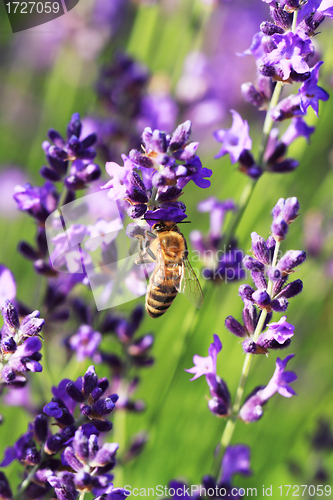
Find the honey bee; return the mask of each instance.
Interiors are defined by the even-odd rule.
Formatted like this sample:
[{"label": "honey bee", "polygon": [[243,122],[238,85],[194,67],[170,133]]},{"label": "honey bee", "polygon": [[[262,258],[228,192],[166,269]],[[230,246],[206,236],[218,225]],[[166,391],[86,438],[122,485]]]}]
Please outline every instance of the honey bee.
[{"label": "honey bee", "polygon": [[153,319],[162,316],[170,307],[178,292],[185,294],[192,304],[197,307],[201,307],[203,300],[203,294],[198,280],[189,262],[186,240],[175,223],[171,221],[161,221],[154,224],[151,231],[146,231],[146,234],[149,239],[146,248],[142,249],[135,263],[140,264],[155,263],[155,268],[150,278],[147,290],[145,304],[147,312]]}]

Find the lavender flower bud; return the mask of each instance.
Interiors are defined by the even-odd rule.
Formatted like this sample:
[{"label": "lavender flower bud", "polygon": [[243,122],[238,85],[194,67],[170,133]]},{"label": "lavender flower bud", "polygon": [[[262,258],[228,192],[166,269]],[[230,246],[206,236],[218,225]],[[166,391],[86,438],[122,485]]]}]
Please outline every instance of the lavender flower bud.
[{"label": "lavender flower bud", "polygon": [[91,403],[97,401],[101,396],[103,392],[101,388],[97,387],[90,393],[89,400]]},{"label": "lavender flower bud", "polygon": [[246,336],[246,331],[244,327],[232,316],[228,316],[225,320],[225,327],[232,333],[237,336],[242,338]]},{"label": "lavender flower bud", "polygon": [[140,218],[146,213],[147,209],[147,205],[143,204],[138,204],[130,206],[127,210],[127,212],[130,217],[134,219]]},{"label": "lavender flower bud", "polygon": [[242,342],[242,346],[243,350],[245,353],[254,354],[265,354],[267,353],[267,349],[261,346],[259,346],[254,342],[249,339]]},{"label": "lavender flower bud", "polygon": [[287,299],[282,297],[277,299],[272,300],[271,304],[270,305],[272,310],[276,312],[285,312],[287,309],[289,304]]},{"label": "lavender flower bud", "polygon": [[91,406],[93,413],[98,415],[99,416],[103,416],[108,414],[112,412],[115,407],[115,404],[113,403],[111,398],[104,398],[106,399],[101,399],[96,402]]},{"label": "lavender flower bud", "polygon": [[86,400],[88,398],[93,389],[97,386],[98,380],[98,378],[95,371],[95,368],[92,364],[87,370],[84,376],[83,381],[83,392]]},{"label": "lavender flower bud", "polygon": [[271,281],[276,281],[280,279],[281,279],[282,275],[281,271],[276,267],[270,267],[266,272],[266,273],[268,277]]},{"label": "lavender flower bud", "polygon": [[242,314],[244,325],[246,329],[249,334],[253,334],[255,330],[257,322],[257,310],[255,306],[251,302],[247,302],[244,307],[242,313]]},{"label": "lavender flower bud", "polygon": [[107,378],[105,377],[98,380],[98,386],[102,391],[103,394],[109,386],[109,382]]},{"label": "lavender flower bud", "polygon": [[286,31],[285,30],[279,26],[276,25],[276,24],[269,22],[265,21],[260,24],[260,30],[266,35],[270,36],[277,33],[282,34]]},{"label": "lavender flower bud", "polygon": [[16,349],[17,349],[17,345],[13,337],[9,336],[8,336],[1,339],[1,350],[3,354],[10,354],[15,353]]},{"label": "lavender flower bud", "polygon": [[239,288],[239,294],[243,301],[247,300],[253,302],[252,295],[254,292],[255,291],[251,286],[247,285],[241,285]]},{"label": "lavender flower bud", "polygon": [[5,381],[5,382],[9,383],[16,379],[16,375],[12,368],[8,365],[7,365],[2,369],[1,374],[2,376]]},{"label": "lavender flower bud", "polygon": [[147,352],[152,346],[154,342],[154,337],[151,335],[145,335],[135,340],[128,348],[128,353],[132,356],[141,356]]},{"label": "lavender flower bud", "polygon": [[179,125],[173,133],[169,144],[169,151],[172,152],[176,151],[184,146],[188,140],[190,136],[191,132],[191,127],[192,125],[190,120],[188,120],[183,123]]},{"label": "lavender flower bud", "polygon": [[286,221],[281,217],[280,216],[278,217],[273,219],[273,221],[271,227],[271,231],[273,236],[277,241],[281,241],[284,240],[288,231],[288,225]]},{"label": "lavender flower bud", "polygon": [[19,322],[19,318],[17,310],[13,304],[8,300],[5,300],[4,306],[2,308],[2,314],[5,323],[10,330],[11,331],[16,333],[19,328],[20,324]]},{"label": "lavender flower bud", "polygon": [[35,435],[39,442],[45,442],[48,432],[48,421],[47,417],[43,414],[38,414],[40,415],[37,415],[34,421],[34,431]]},{"label": "lavender flower bud", "polygon": [[279,297],[283,297],[287,299],[289,299],[293,297],[301,292],[303,288],[303,284],[301,280],[299,279],[290,283],[279,293]]},{"label": "lavender flower bud", "polygon": [[8,481],[5,475],[1,470],[0,473],[0,498],[3,500],[11,500],[13,497],[11,489]]},{"label": "lavender flower bud", "polygon": [[282,271],[283,275],[288,274],[297,266],[302,264],[306,259],[306,252],[302,251],[289,250],[285,254],[279,261],[277,267]]},{"label": "lavender flower bud", "polygon": [[[287,276],[283,277],[280,278],[280,279],[273,281],[273,283],[272,296],[274,297],[279,293],[286,282],[287,278]],[[281,275],[282,277],[282,272]]]},{"label": "lavender flower bud", "polygon": [[63,441],[62,436],[58,433],[56,433],[48,438],[45,443],[44,448],[45,453],[49,454],[47,455],[52,455],[56,453],[61,449],[63,445]]},{"label": "lavender flower bud", "polygon": [[299,203],[296,197],[294,197],[286,199],[283,210],[283,216],[285,221],[289,224],[295,220],[298,217],[299,213],[298,215],[299,207],[300,209]]},{"label": "lavender flower bud", "polygon": [[255,232],[251,232],[252,246],[252,251],[255,258],[263,264],[268,266],[270,262],[269,257],[269,253],[265,240]]},{"label": "lavender flower bud", "polygon": [[38,336],[42,329],[45,323],[44,319],[39,318],[35,317],[31,317],[28,321],[24,322],[22,322],[20,329],[20,334],[24,337],[29,337]]},{"label": "lavender flower bud", "polygon": [[69,396],[75,401],[81,403],[85,400],[85,398],[82,392],[76,387],[74,383],[70,382],[66,385],[66,391]]},{"label": "lavender flower bud", "polygon": [[269,295],[266,291],[262,290],[256,290],[258,291],[254,292],[252,297],[259,307],[261,307],[265,308],[265,307],[270,305],[271,300]]},{"label": "lavender flower bud", "polygon": [[265,268],[264,264],[263,264],[257,260],[247,255],[248,256],[245,256],[243,260],[243,264],[245,268],[251,271],[257,271],[264,272]]},{"label": "lavender flower bud", "polygon": [[109,432],[112,428],[112,422],[105,420],[91,420],[91,424],[100,432]]},{"label": "lavender flower bud", "polygon": [[37,273],[48,277],[54,277],[58,275],[57,271],[52,267],[41,259],[39,259],[34,262],[34,268]]},{"label": "lavender flower bud", "polygon": [[85,435],[83,431],[83,430],[80,429],[76,431],[72,445],[76,456],[80,461],[82,463],[88,464],[89,454],[88,439]]},{"label": "lavender flower bud", "polygon": [[33,247],[26,242],[24,241],[20,241],[17,248],[18,252],[19,252],[27,259],[33,261],[37,260],[39,257],[39,255]]},{"label": "lavender flower bud", "polygon": [[224,401],[217,397],[213,397],[213,398],[209,400],[208,405],[209,410],[214,414],[220,417],[227,416],[229,412],[229,410]]},{"label": "lavender flower bud", "polygon": [[39,172],[42,177],[52,182],[57,182],[61,180],[61,177],[57,171],[45,166],[43,166],[40,170]]},{"label": "lavender flower bud", "polygon": [[260,92],[256,89],[252,82],[246,82],[241,85],[241,91],[243,96],[246,101],[255,106],[259,108],[263,106],[264,102],[264,99]]},{"label": "lavender flower bud", "polygon": [[251,277],[256,286],[259,290],[266,290],[267,288],[267,283],[264,272],[256,271],[251,271]]}]

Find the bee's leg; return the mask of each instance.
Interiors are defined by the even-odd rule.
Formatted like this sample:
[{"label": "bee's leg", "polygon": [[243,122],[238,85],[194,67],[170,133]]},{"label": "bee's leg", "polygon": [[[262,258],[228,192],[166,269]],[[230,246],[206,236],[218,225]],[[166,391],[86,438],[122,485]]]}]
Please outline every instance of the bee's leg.
[{"label": "bee's leg", "polygon": [[156,260],[156,257],[150,248],[148,248],[150,247],[146,248],[146,253],[154,260]]},{"label": "bee's leg", "polygon": [[146,233],[148,236],[154,239],[158,236],[149,230],[147,230]]}]

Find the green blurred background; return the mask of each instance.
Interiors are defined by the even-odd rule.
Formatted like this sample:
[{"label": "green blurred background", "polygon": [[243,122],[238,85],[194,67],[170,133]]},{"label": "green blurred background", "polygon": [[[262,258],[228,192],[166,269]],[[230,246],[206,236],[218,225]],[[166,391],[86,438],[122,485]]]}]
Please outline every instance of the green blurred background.
[{"label": "green blurred background", "polygon": [[[5,178],[13,169],[33,184],[42,185],[38,172],[45,161],[41,146],[49,127],[64,132],[72,113],[79,111],[82,117],[99,109],[94,87],[101,63],[111,62],[117,50],[122,49],[148,66],[151,72],[166,81],[171,93],[175,93],[187,53],[200,50],[208,56],[219,54],[221,82],[230,94],[220,120],[207,126],[193,124],[192,139],[200,141],[199,153],[205,166],[213,169],[212,186],[204,192],[193,185],[188,187],[183,198],[193,227],[184,226],[185,238],[193,228],[208,231],[208,214],[197,214],[198,197],[212,196],[239,199],[247,180],[226,159],[213,160],[219,146],[210,138],[213,129],[231,127],[229,108],[238,109],[249,122],[256,152],[259,146],[263,115],[242,101],[240,84],[247,79],[255,79],[255,64],[251,58],[236,58],[235,53],[247,49],[262,20],[268,19],[268,7],[259,0],[212,3],[198,0],[177,0],[146,4],[124,1],[122,18],[116,27],[101,30],[93,15],[96,4],[107,0],[81,0],[78,6],[65,16],[53,27],[53,23],[12,35],[2,3],[0,9],[0,194],[5,200],[9,195]],[[311,215],[321,221],[324,242],[318,255],[310,257],[296,274],[304,283],[304,292],[290,302],[287,320],[295,325],[295,335],[289,348],[278,355],[297,354],[288,366],[300,377],[294,386],[298,396],[288,400],[277,395],[268,404],[263,418],[255,424],[238,423],[232,442],[248,444],[251,448],[252,477],[235,479],[236,486],[261,488],[271,486],[278,496],[277,486],[285,484],[313,484],[313,476],[322,460],[328,472],[333,474],[333,457],[328,454],[320,455],[311,450],[310,441],[319,417],[332,421],[333,409],[332,317],[333,243],[332,195],[333,187],[332,156],[333,128],[333,100],[320,104],[320,118],[309,112],[308,123],[317,126],[309,146],[300,138],[287,152],[301,163],[292,174],[278,175],[265,174],[259,181],[237,231],[240,247],[246,252],[250,247],[250,232],[255,231],[267,239],[271,222],[270,211],[280,197],[298,196],[302,213],[292,226],[282,249],[308,249]],[[201,312],[193,311],[184,297],[178,297],[170,311],[158,321],[145,317],[139,333],[152,331],[157,335],[153,351],[156,361],[152,368],[143,371],[138,394],[147,404],[147,410],[141,414],[115,415],[113,438],[123,447],[137,431],[146,430],[149,434],[149,442],[140,457],[116,473],[115,485],[147,488],[167,484],[171,478],[184,478],[191,484],[199,483],[203,475],[209,473],[215,447],[223,431],[224,421],[213,416],[207,409],[208,388],[203,378],[191,383],[183,368],[191,368],[193,354],[206,355],[214,332],[220,336],[224,347],[218,359],[218,374],[227,381],[231,394],[235,394],[244,357],[240,344],[223,326],[227,315],[241,316],[242,302],[238,295],[238,283],[206,286],[207,296]],[[35,276],[30,264],[15,251],[19,240],[33,241],[34,221],[24,214],[15,213],[5,207],[0,214],[0,262],[12,269],[17,282],[18,298],[34,309],[38,307],[44,280]],[[62,325],[53,332],[44,360],[44,375],[34,374],[32,382],[36,403],[42,404],[41,390],[45,394],[64,377],[61,339],[67,327]],[[2,405],[1,411],[5,419],[0,429],[1,450],[10,445],[26,430],[27,416],[23,408]],[[327,18],[315,41],[320,59],[325,61],[320,84],[330,93],[333,72],[332,29]],[[246,395],[257,385],[267,384],[275,368],[276,352],[267,357],[259,356],[255,359],[246,388]],[[73,378],[83,373],[89,362],[79,364],[73,359],[65,375]],[[122,307],[121,312],[125,314],[142,299]],[[15,464],[11,469],[11,478],[15,483],[18,469]],[[186,120],[186,106],[180,104],[180,116]],[[229,31],[237,30],[235,40],[228,42]],[[290,463],[299,465],[299,475],[293,474]],[[96,368],[100,376],[106,373]]]}]

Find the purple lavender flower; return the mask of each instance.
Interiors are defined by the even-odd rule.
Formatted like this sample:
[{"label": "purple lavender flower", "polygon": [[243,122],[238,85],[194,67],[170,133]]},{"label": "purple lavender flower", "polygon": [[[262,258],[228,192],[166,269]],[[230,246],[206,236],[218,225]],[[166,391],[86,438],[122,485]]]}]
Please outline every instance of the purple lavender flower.
[{"label": "purple lavender flower", "polygon": [[2,308],[2,313],[4,320],[4,325],[1,331],[1,342],[2,362],[0,367],[2,383],[23,384],[27,381],[23,373],[28,371],[35,372],[42,372],[42,366],[39,362],[42,356],[39,352],[42,346],[39,339],[40,333],[44,325],[44,320],[39,318],[39,310],[27,315],[20,323],[18,313],[15,307],[10,301],[6,300]]},{"label": "purple lavender flower", "polygon": [[[48,133],[49,138],[55,145],[51,145],[47,140],[42,145],[51,168],[44,168],[41,173],[47,178],[53,172],[53,176],[58,176],[58,179],[55,178],[50,180],[60,180],[61,177],[67,173],[68,161],[83,160],[81,169],[74,169],[71,174],[79,184],[79,180],[85,184],[84,178],[77,173],[82,169],[83,165],[95,158],[96,152],[91,146],[95,144],[97,140],[97,136],[93,133],[82,139],[81,134],[82,127],[79,113],[74,113],[67,127],[67,141],[54,129],[50,129]],[[70,182],[71,187],[76,187],[73,178]],[[95,180],[92,178],[87,178],[86,181]]]},{"label": "purple lavender flower", "polygon": [[71,349],[76,352],[77,359],[79,362],[82,361],[88,357],[90,357],[96,362],[101,362],[101,357],[98,352],[98,348],[100,343],[101,343],[102,337],[101,333],[97,331],[94,331],[92,327],[88,325],[81,325],[77,333],[69,338],[68,343]]},{"label": "purple lavender flower", "polygon": [[243,120],[237,111],[231,110],[233,117],[233,122],[232,127],[228,130],[221,129],[213,133],[216,141],[224,143],[223,144],[219,152],[214,158],[220,158],[229,152],[231,163],[235,163],[239,160],[241,153],[245,150],[250,150],[252,146],[252,141],[249,135],[249,127],[247,121]]},{"label": "purple lavender flower", "polygon": [[288,356],[283,360],[277,357],[276,364],[276,368],[272,378],[266,387],[256,389],[245,402],[239,413],[240,418],[246,422],[252,422],[261,418],[263,414],[263,406],[272,396],[278,392],[281,395],[285,397],[290,397],[297,394],[289,384],[297,379],[297,377],[295,373],[291,371],[285,371],[286,366],[290,359],[294,357],[294,354]]},{"label": "purple lavender flower", "polygon": [[134,219],[144,216],[148,223],[152,220],[170,220],[178,222],[185,218],[185,205],[178,201],[178,197],[182,194],[182,190],[188,182],[193,181],[198,187],[205,188],[209,187],[210,183],[206,178],[211,176],[211,170],[203,168],[200,159],[195,153],[199,143],[188,143],[191,130],[191,122],[188,120],[176,128],[172,135],[168,135],[164,132],[146,127],[142,135],[143,147],[144,152],[132,150],[128,157],[123,154],[124,168],[113,162],[107,163],[106,168],[112,180],[103,186],[103,190],[112,188],[108,195],[111,199],[125,200],[127,213]]},{"label": "purple lavender flower", "polygon": [[[73,494],[79,491],[93,488],[102,493],[106,490],[113,476],[107,473],[114,468],[116,462],[115,458],[116,452],[119,447],[117,443],[106,443],[100,448],[98,444],[97,435],[93,433],[87,436],[83,429],[78,429],[75,433],[74,437],[70,445],[65,448],[62,457],[63,465],[72,467],[73,473],[68,473],[71,481]],[[66,487],[67,475],[65,482],[63,473],[60,472],[57,476],[52,476],[47,479],[50,484],[57,489]]]},{"label": "purple lavender flower", "polygon": [[222,462],[222,474],[221,483],[230,485],[232,478],[235,474],[249,475],[253,474],[250,468],[250,450],[248,446],[242,445],[236,445],[234,446],[228,446],[224,454]]},{"label": "purple lavender flower", "polygon": [[[294,326],[286,322],[286,316],[283,316],[278,322],[267,324],[268,328],[266,332],[260,334],[256,342],[257,349],[261,352],[267,351],[269,349],[274,349],[279,348],[286,347],[290,344],[290,340],[294,333]],[[252,345],[252,350],[254,347]]]},{"label": "purple lavender flower", "polygon": [[281,141],[288,146],[293,142],[299,137],[303,136],[306,140],[308,144],[310,141],[310,135],[315,131],[315,127],[308,126],[302,117],[295,117],[291,119],[291,123],[287,129],[281,137]]},{"label": "purple lavender flower", "polygon": [[283,34],[275,34],[271,36],[271,40],[275,44],[275,48],[268,54],[265,55],[262,60],[263,66],[261,70],[263,72],[268,67],[273,67],[276,76],[280,79],[284,81],[288,80],[292,71],[298,74],[303,74],[309,72],[309,67],[305,59],[308,55],[313,53],[313,47],[310,39],[304,40],[298,35],[291,32]]},{"label": "purple lavender flower", "polygon": [[319,76],[319,69],[323,62],[324,61],[320,61],[311,70],[310,77],[301,85],[299,89],[300,101],[300,107],[302,112],[306,113],[308,107],[311,106],[318,117],[319,100],[327,101],[329,98],[329,94],[323,89],[317,85]]},{"label": "purple lavender flower", "polygon": [[51,213],[56,209],[58,201],[58,195],[54,186],[52,183],[47,181],[43,187],[34,187],[27,183],[23,186],[16,186],[14,194],[14,198],[17,203],[19,209],[27,212],[40,222],[44,222]]},{"label": "purple lavender flower", "polygon": [[213,338],[215,338],[213,342],[210,346],[208,350],[209,356],[207,357],[203,357],[198,355],[194,355],[193,360],[195,366],[189,369],[184,370],[194,375],[191,381],[196,379],[203,375],[211,374],[216,375],[216,364],[217,354],[221,351],[222,347],[221,341],[218,336],[214,334]]},{"label": "purple lavender flower", "polygon": [[229,414],[231,397],[227,385],[220,377],[216,375],[216,364],[217,354],[222,350],[222,345],[218,336],[214,334],[214,340],[208,349],[209,357],[202,357],[198,355],[194,355],[193,360],[195,367],[184,370],[195,375],[191,380],[191,381],[196,379],[205,374],[206,379],[212,398],[208,403],[209,410],[214,414],[220,417],[225,416]]}]

